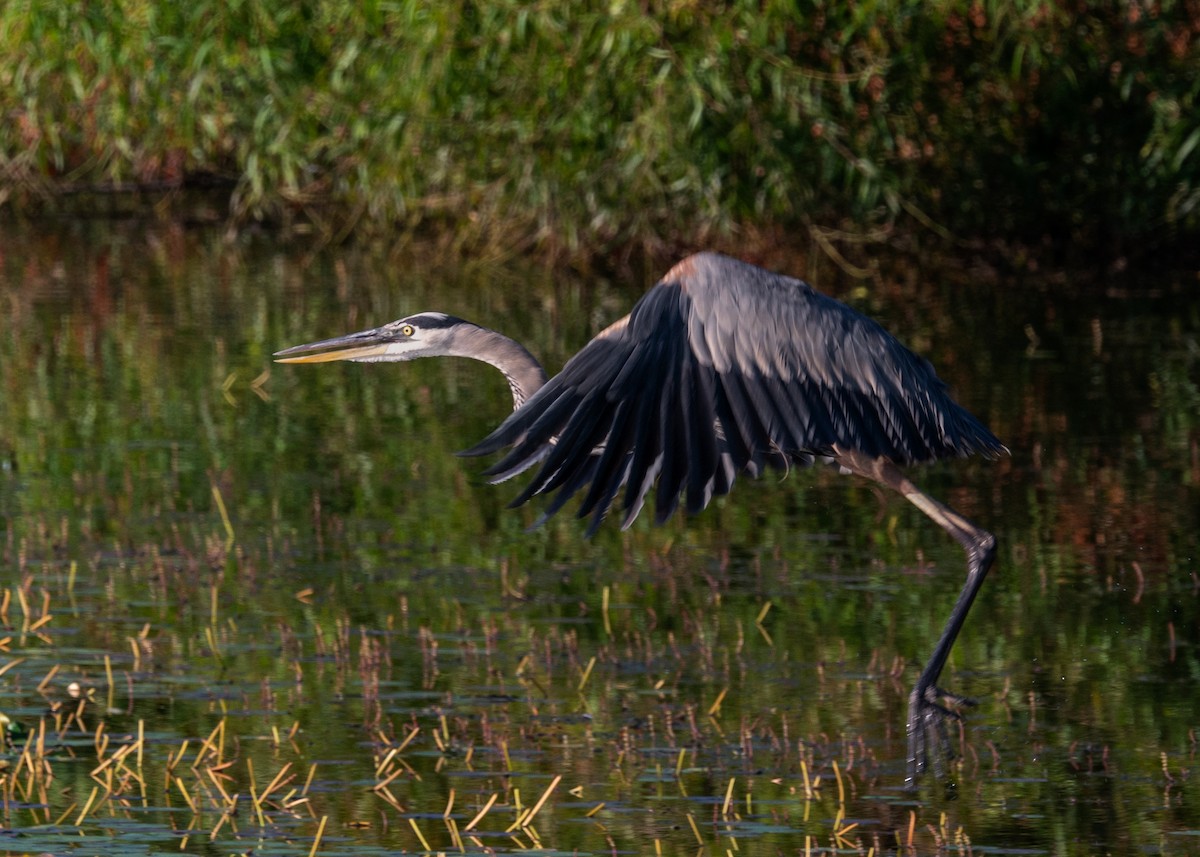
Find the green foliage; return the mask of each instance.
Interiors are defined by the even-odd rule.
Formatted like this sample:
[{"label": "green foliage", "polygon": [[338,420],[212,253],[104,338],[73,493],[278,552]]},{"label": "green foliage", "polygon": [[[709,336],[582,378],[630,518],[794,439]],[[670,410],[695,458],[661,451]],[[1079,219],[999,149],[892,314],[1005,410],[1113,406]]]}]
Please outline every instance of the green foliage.
[{"label": "green foliage", "polygon": [[203,175],[233,182],[235,215],[262,218],[301,213],[332,229],[441,216],[468,220],[478,232],[572,245],[726,229],[737,223],[767,221],[788,227],[848,218],[860,226],[890,224],[905,214],[971,236],[1134,241],[1195,226],[1200,199],[1199,22],[1182,2],[1100,4],[1073,9],[1039,2],[875,0],[850,4],[614,0],[569,4],[505,0],[428,4],[413,0],[216,2],[11,0],[0,11],[0,199],[31,197],[45,182],[179,185]]}]

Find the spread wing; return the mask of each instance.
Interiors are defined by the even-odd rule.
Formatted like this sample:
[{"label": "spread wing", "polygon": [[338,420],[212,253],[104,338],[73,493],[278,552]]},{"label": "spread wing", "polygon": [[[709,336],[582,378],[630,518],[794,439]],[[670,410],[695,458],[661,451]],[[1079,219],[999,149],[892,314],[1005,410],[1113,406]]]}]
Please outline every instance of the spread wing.
[{"label": "spread wing", "polygon": [[638,515],[652,489],[657,521],[666,521],[684,498],[689,514],[701,511],[715,495],[727,494],[740,471],[758,475],[768,466],[810,465],[818,457],[833,456],[835,446],[906,464],[978,453],[994,456],[1006,450],[983,424],[954,402],[928,362],[909,351],[877,323],[802,283],[717,254],[695,255],[676,266],[636,304],[629,316],[595,337],[561,371],[467,455],[483,455],[511,447],[508,454],[485,472],[497,482],[541,464],[514,506],[542,493],[557,492],[544,513],[551,516],[572,496],[586,488],[578,515],[592,517],[592,532],[619,496],[625,527]]}]

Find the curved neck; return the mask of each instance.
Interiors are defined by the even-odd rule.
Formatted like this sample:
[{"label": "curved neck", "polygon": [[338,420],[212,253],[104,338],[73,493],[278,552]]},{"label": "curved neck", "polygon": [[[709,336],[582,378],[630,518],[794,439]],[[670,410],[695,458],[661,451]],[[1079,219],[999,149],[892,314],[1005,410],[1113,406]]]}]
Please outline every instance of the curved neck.
[{"label": "curved neck", "polygon": [[515,411],[547,382],[547,375],[539,363],[525,347],[516,341],[493,330],[472,324],[468,324],[457,330],[449,353],[482,361],[498,368],[509,383],[513,398],[513,406]]}]

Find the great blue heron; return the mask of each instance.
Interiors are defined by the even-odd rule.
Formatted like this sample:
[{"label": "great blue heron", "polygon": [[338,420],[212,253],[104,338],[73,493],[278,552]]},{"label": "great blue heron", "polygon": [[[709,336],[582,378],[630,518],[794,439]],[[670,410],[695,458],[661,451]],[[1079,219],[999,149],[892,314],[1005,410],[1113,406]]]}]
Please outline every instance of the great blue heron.
[{"label": "great blue heron", "polygon": [[425,311],[374,329],[285,349],[275,355],[279,362],[308,363],[333,361],[388,362],[435,356],[465,356],[497,366],[511,387],[515,411],[483,441],[461,454],[475,456],[511,449],[484,473],[497,482],[541,465],[513,506],[546,492],[557,492],[543,514],[552,515],[572,496],[588,485],[578,515],[592,517],[590,532],[595,530],[624,486],[623,527],[634,521],[654,483],[656,520],[665,521],[684,497],[688,513],[700,513],[714,496],[728,493],[741,470],[757,476],[767,466],[782,468],[824,461],[895,489],[949,533],[967,552],[967,579],[943,632],[909,697],[907,774],[910,786],[925,769],[931,741],[944,740],[944,720],[958,715],[942,703],[960,705],[969,701],[938,687],[938,678],[995,554],[995,537],[915,487],[898,466],[979,453],[992,458],[1008,451],[983,424],[953,400],[929,363],[911,352],[873,320],[795,280],[715,253],[700,253],[677,264],[622,318],[598,334],[551,379],[523,345],[497,332],[442,313]]}]

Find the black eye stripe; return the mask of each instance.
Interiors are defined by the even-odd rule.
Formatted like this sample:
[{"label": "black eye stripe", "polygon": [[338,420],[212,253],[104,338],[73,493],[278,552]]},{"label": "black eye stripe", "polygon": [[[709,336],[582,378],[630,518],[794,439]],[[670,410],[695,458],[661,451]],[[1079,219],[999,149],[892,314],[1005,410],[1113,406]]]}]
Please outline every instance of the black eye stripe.
[{"label": "black eye stripe", "polygon": [[401,320],[396,326],[402,329],[407,324],[419,330],[432,330],[449,328],[461,323],[461,319],[439,313],[421,313]]}]

